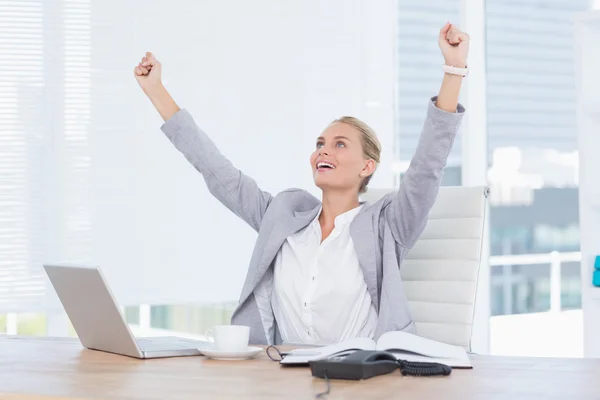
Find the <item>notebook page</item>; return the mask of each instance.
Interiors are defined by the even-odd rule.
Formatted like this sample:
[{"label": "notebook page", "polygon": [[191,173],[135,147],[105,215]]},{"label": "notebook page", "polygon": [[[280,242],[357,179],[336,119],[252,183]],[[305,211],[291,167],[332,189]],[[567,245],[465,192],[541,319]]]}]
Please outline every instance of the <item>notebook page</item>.
[{"label": "notebook page", "polygon": [[326,357],[344,352],[352,352],[358,350],[374,350],[376,346],[374,341],[371,338],[356,338],[330,345],[320,347],[295,349],[289,352],[281,362],[281,364],[305,364],[310,361]]},{"label": "notebook page", "polygon": [[388,351],[397,350],[402,350],[408,352],[433,358],[449,359],[463,362],[470,363],[467,353],[462,347],[446,344],[405,332],[399,331],[387,332],[380,336],[377,345],[377,350],[384,350]]}]

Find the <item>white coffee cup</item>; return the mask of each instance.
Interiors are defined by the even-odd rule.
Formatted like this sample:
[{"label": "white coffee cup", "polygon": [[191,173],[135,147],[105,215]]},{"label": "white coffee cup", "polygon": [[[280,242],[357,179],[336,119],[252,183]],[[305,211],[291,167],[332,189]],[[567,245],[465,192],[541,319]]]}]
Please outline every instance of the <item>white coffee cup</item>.
[{"label": "white coffee cup", "polygon": [[210,341],[214,343],[215,349],[219,351],[234,352],[246,351],[249,343],[249,327],[240,325],[218,325],[208,330],[206,336]]}]

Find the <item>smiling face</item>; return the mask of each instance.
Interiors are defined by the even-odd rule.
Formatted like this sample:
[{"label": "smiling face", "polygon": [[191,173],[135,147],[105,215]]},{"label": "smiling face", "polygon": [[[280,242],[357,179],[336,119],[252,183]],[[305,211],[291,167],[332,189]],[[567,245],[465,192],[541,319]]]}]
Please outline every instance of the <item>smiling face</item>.
[{"label": "smiling face", "polygon": [[315,149],[310,158],[315,184],[324,191],[328,190],[343,191],[354,191],[358,193],[362,182],[374,172],[377,162],[365,156],[363,134],[358,128],[348,123],[338,121],[329,125],[317,140]]}]

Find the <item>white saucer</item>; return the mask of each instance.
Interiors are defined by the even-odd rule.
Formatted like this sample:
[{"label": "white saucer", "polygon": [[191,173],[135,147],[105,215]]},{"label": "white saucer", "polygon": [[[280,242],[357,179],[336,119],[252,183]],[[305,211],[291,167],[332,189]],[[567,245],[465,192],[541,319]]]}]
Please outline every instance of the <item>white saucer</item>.
[{"label": "white saucer", "polygon": [[244,360],[252,358],[262,351],[263,351],[263,348],[249,346],[246,350],[242,351],[237,351],[233,352],[227,351],[220,351],[216,349],[212,348],[203,348],[199,349],[203,355],[209,358],[217,360]]}]

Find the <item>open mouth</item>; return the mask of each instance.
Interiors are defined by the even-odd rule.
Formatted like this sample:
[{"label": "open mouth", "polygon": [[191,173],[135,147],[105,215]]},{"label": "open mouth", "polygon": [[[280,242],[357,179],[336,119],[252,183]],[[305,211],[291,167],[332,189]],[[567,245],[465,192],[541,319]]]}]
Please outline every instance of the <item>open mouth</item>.
[{"label": "open mouth", "polygon": [[327,162],[318,162],[316,166],[317,171],[320,172],[336,169],[335,165],[332,164]]}]

